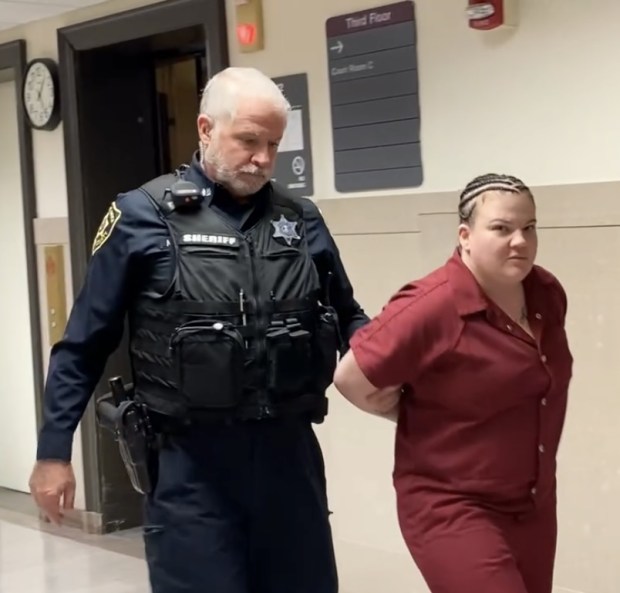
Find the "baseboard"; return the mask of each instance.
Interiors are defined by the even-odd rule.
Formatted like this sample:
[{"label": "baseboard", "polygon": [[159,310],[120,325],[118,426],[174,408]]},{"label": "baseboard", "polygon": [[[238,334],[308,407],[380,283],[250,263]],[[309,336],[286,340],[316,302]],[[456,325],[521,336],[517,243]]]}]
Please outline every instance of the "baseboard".
[{"label": "baseboard", "polygon": [[[3,488],[0,488],[0,510],[7,512],[16,517],[20,517],[26,520],[37,520],[43,523],[51,523],[40,511],[36,506],[30,494],[15,491]],[[74,509],[65,512],[63,523],[66,527],[77,529],[89,534],[103,534],[105,531],[101,514],[78,509]]]},{"label": "baseboard", "polygon": [[[64,516],[63,523],[66,527],[77,529],[85,533],[95,535],[100,535],[107,533],[103,527],[102,515],[99,513],[75,509],[70,511],[66,511]],[[49,523],[49,520],[41,513],[39,513],[39,520],[42,522]]]}]

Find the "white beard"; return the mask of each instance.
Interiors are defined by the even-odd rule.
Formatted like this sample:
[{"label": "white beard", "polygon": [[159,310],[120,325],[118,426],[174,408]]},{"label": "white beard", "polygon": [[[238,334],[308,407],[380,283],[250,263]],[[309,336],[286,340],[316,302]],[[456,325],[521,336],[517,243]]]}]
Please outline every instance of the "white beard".
[{"label": "white beard", "polygon": [[247,165],[236,171],[229,168],[224,162],[220,152],[212,141],[203,151],[203,167],[210,166],[215,172],[215,182],[219,183],[228,189],[234,194],[243,197],[251,195],[256,193],[267,183],[268,179],[264,171],[257,167],[252,165]]}]

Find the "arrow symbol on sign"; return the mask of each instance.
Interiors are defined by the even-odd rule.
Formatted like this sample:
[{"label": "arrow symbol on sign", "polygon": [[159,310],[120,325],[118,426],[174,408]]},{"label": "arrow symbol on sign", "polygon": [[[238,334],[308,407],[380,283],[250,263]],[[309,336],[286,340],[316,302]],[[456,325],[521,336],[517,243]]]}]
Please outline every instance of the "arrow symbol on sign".
[{"label": "arrow symbol on sign", "polygon": [[337,51],[337,52],[339,55],[342,51],[344,47],[342,41],[338,40],[338,41],[335,46],[330,47],[330,50],[333,51]]}]

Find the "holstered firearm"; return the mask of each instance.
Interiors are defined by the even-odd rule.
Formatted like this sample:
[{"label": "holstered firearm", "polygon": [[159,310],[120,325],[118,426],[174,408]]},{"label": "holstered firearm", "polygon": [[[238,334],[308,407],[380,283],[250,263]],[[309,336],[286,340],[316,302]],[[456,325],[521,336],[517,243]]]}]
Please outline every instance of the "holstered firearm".
[{"label": "holstered firearm", "polygon": [[121,377],[117,376],[109,379],[110,392],[100,398],[96,406],[98,423],[105,429],[111,432],[118,443],[122,459],[128,473],[133,488],[140,494],[149,494],[152,490],[152,483],[149,470],[150,462],[153,453],[156,447],[156,437],[151,426],[146,407],[133,399],[133,384],[125,385]]}]

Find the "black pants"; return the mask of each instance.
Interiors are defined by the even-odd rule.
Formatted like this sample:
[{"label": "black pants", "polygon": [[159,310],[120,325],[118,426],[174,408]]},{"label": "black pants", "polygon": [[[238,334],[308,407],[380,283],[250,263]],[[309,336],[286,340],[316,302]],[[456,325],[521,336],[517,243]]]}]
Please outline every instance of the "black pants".
[{"label": "black pants", "polygon": [[310,423],[266,421],[226,426],[199,427],[168,438],[159,455],[159,475],[153,494],[147,498],[144,535],[152,592],[160,593],[337,593],[338,585],[327,505],[323,457]]}]

